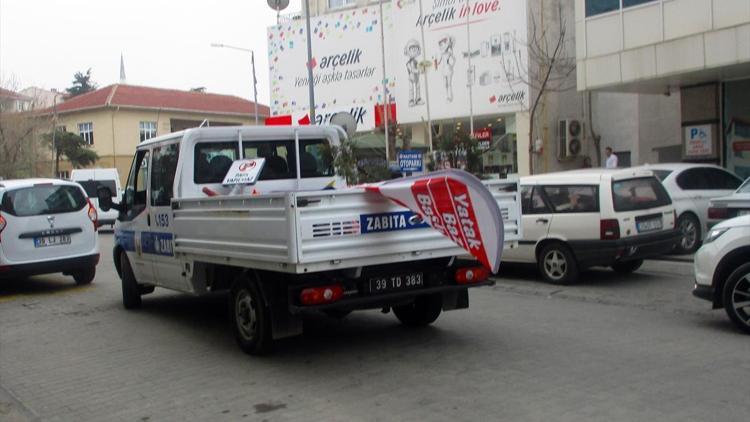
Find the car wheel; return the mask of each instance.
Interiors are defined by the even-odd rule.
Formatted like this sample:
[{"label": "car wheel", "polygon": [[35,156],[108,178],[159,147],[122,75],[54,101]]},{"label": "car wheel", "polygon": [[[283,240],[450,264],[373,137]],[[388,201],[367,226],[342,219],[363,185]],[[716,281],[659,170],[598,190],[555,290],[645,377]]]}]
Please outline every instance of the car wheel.
[{"label": "car wheel", "polygon": [[400,322],[406,326],[417,327],[429,325],[437,319],[442,311],[442,294],[427,295],[417,296],[410,305],[397,306],[393,308],[394,313]]},{"label": "car wheel", "polygon": [[139,309],[142,305],[142,301],[140,287],[137,282],[133,273],[132,268],[129,263],[126,252],[121,252],[121,274],[122,296],[123,304],[124,308],[129,310],[134,309]]},{"label": "car wheel", "polygon": [[553,243],[544,247],[539,256],[538,261],[539,270],[546,281],[556,284],[569,284],[577,281],[579,274],[578,266],[574,256],[568,247],[560,243]]},{"label": "car wheel", "polygon": [[725,284],[723,290],[723,302],[725,310],[729,318],[735,325],[746,333],[750,334],[750,263],[745,263],[738,268],[730,275]]},{"label": "car wheel", "polygon": [[677,220],[677,228],[681,231],[682,235],[675,249],[678,254],[689,254],[694,252],[700,247],[701,232],[700,223],[697,218],[690,214],[684,214]]},{"label": "car wheel", "polygon": [[244,276],[240,276],[233,284],[230,297],[230,310],[232,326],[237,343],[244,352],[253,355],[263,355],[271,351],[273,343],[269,313],[256,282],[249,280]]},{"label": "car wheel", "polygon": [[82,269],[74,273],[73,272],[73,277],[77,285],[83,285],[90,284],[94,280],[96,273],[96,267],[90,267],[88,268]]},{"label": "car wheel", "polygon": [[639,269],[642,265],[644,261],[642,258],[637,260],[628,261],[622,262],[616,262],[611,266],[614,271],[621,274],[629,274],[634,272]]}]

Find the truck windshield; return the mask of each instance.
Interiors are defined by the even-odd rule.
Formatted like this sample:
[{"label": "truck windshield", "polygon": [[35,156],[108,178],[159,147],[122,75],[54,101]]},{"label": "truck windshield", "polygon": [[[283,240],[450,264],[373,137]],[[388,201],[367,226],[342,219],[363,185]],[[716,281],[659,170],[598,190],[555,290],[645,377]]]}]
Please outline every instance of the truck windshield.
[{"label": "truck windshield", "polygon": [[18,189],[6,192],[0,205],[2,211],[12,215],[21,217],[26,216],[32,216],[73,212],[81,210],[86,204],[86,198],[81,189],[75,186],[63,185],[50,185],[39,185],[31,187]]},{"label": "truck windshield", "polygon": [[646,177],[613,181],[612,186],[613,203],[615,211],[628,211],[641,210],[664,206],[672,203],[668,194],[661,183],[654,177]]}]

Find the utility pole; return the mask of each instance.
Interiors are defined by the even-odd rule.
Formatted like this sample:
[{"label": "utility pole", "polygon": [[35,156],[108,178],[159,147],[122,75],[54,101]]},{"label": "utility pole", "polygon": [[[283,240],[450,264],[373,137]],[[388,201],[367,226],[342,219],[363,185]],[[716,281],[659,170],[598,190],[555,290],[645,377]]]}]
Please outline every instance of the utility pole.
[{"label": "utility pole", "polygon": [[259,125],[258,105],[257,98],[257,82],[255,68],[254,54],[254,50],[235,46],[218,43],[211,43],[211,46],[217,48],[226,48],[246,52],[251,54],[251,66],[253,86],[254,100],[254,116],[255,126]]}]

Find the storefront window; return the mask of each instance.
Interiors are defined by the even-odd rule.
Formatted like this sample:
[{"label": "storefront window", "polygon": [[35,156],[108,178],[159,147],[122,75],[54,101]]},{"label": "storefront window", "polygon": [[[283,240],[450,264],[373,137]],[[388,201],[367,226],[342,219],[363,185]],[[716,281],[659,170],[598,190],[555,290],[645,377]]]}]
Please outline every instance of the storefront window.
[{"label": "storefront window", "polygon": [[724,163],[727,169],[733,172],[743,179],[750,177],[750,98],[747,94],[750,90],[750,79],[724,83],[724,127],[726,127],[724,145]]}]

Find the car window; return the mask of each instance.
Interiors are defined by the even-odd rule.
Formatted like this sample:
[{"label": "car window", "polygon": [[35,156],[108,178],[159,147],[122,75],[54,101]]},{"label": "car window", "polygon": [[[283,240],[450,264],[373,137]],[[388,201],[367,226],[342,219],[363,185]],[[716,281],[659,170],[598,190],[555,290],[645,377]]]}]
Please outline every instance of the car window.
[{"label": "car window", "polygon": [[576,186],[571,185],[569,186],[543,186],[544,193],[550,202],[553,208],[556,213],[574,213],[599,212],[598,191],[598,186],[584,186],[580,185]]},{"label": "car window", "polygon": [[113,180],[88,180],[84,181],[77,181],[84,189],[88,197],[93,198],[98,198],[98,187],[107,187],[112,193],[112,198],[117,196],[116,182]]},{"label": "car window", "polygon": [[32,187],[24,188],[8,191],[4,194],[0,208],[2,211],[12,215],[21,217],[65,213],[73,212],[81,210],[87,203],[86,197],[81,189],[76,186],[45,184],[40,184]]},{"label": "car window", "polygon": [[211,143],[205,142],[196,144],[194,158],[194,182],[197,184],[218,183],[222,182],[233,161],[237,160],[238,154],[238,142],[231,142]]},{"label": "car window", "polygon": [[664,206],[671,204],[671,199],[661,183],[654,177],[638,178],[614,181],[612,183],[612,190],[613,204],[615,211],[621,212],[647,209]]},{"label": "car window", "polygon": [[548,207],[541,195],[541,191],[538,187],[535,190],[534,186],[523,186],[521,191],[522,205],[522,214],[537,214],[550,212]]},{"label": "car window", "polygon": [[179,153],[179,143],[160,146],[153,149],[153,170],[151,176],[151,202],[152,206],[169,206],[173,195],[173,188]]},{"label": "car window", "polygon": [[147,198],[149,163],[150,154],[148,150],[141,150],[136,153],[130,172],[127,185],[125,191],[125,201],[126,211],[125,220],[132,220],[146,208],[147,202]]},{"label": "car window", "polygon": [[737,193],[750,193],[750,178],[747,178],[740,188],[738,188]]},{"label": "car window", "polygon": [[702,190],[711,189],[711,184],[710,179],[709,168],[693,168],[683,171],[677,178],[677,183],[683,190]]},{"label": "car window", "polygon": [[673,171],[671,170],[651,170],[654,174],[659,180],[663,182]]},{"label": "car window", "polygon": [[329,142],[325,139],[315,139],[313,140],[300,140],[300,170],[302,178],[323,177],[334,176],[333,157]]},{"label": "car window", "polygon": [[740,186],[741,180],[735,176],[728,172],[720,169],[712,168],[708,168],[706,171],[706,175],[708,179],[708,189],[725,190],[735,190]]},{"label": "car window", "polygon": [[265,163],[258,180],[269,180],[296,179],[297,172],[293,140],[284,140],[280,141],[251,141],[243,142],[243,153],[245,158],[265,158]]}]

